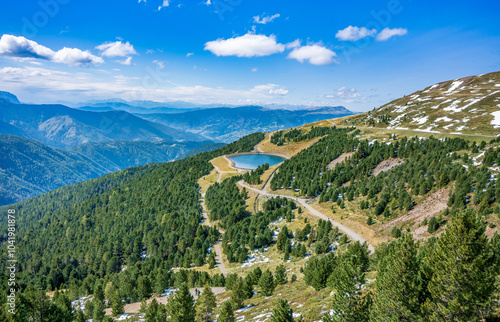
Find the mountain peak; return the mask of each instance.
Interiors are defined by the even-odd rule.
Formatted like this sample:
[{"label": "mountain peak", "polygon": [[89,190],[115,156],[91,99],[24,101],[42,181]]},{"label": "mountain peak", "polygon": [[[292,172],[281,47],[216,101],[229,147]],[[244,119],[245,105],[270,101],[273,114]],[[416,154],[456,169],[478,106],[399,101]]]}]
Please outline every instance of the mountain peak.
[{"label": "mountain peak", "polygon": [[469,134],[496,135],[500,134],[500,71],[490,73],[465,77],[442,82],[429,86],[424,89],[402,97],[386,104],[379,108],[356,117],[351,118],[349,122],[358,124],[363,123],[376,127],[385,127],[390,129],[409,130],[434,133]]},{"label": "mountain peak", "polygon": [[0,100],[3,100],[13,104],[21,104],[17,97],[13,94],[9,92],[4,91],[0,91]]}]

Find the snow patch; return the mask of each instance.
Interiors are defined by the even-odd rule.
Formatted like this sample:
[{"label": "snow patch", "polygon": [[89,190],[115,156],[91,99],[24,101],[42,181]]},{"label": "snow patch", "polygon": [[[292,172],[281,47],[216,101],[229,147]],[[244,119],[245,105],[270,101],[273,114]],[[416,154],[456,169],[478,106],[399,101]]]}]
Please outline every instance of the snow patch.
[{"label": "snow patch", "polygon": [[443,93],[448,94],[454,93],[452,92],[454,91],[464,82],[462,81],[454,81],[450,87],[446,92]]},{"label": "snow patch", "polygon": [[[500,126],[500,111],[496,111],[491,113],[492,114],[494,118],[491,122],[494,128],[499,128]],[[498,105],[499,106],[500,108],[500,105]]]}]

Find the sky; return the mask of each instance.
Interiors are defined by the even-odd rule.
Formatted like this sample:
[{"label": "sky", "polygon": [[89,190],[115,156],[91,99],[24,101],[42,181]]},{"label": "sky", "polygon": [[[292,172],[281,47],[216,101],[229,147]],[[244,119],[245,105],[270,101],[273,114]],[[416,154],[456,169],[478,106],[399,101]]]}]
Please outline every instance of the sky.
[{"label": "sky", "polygon": [[65,102],[69,104],[91,100],[118,98],[126,100],[181,101],[203,104],[310,106],[343,106],[354,111],[367,111],[437,82],[500,70],[500,1],[354,0],[285,1],[245,0],[142,0],[101,1],[53,0],[18,0],[0,2],[0,90],[12,92],[23,102],[48,103]]}]

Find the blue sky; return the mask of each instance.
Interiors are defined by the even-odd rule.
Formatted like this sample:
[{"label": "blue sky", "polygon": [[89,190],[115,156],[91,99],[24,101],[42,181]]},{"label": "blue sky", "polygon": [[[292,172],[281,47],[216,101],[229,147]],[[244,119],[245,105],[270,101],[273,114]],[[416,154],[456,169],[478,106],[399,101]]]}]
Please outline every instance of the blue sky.
[{"label": "blue sky", "polygon": [[356,111],[366,111],[396,98],[440,81],[500,70],[500,2],[493,1],[340,1],[190,0],[132,0],[110,1],[44,0],[36,1],[20,0],[0,3],[0,90],[11,91],[25,102],[76,102],[94,99],[122,98],[127,100],[186,101],[198,103],[259,104],[342,105]]}]

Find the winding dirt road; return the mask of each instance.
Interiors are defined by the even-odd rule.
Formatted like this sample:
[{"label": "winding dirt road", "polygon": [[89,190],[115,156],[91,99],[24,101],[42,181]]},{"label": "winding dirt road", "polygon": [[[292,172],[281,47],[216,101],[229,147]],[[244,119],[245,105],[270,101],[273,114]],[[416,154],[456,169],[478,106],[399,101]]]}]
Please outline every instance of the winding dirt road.
[{"label": "winding dirt road", "polygon": [[318,211],[308,204],[306,199],[270,193],[265,190],[265,186],[262,190],[254,188],[246,184],[242,181],[239,181],[238,184],[243,187],[247,189],[255,192],[261,195],[269,197],[279,197],[291,199],[297,202],[303,206],[313,215],[323,220],[330,221],[333,225],[338,227],[338,228],[349,236],[351,240],[358,241],[362,243],[366,242],[370,251],[374,253],[374,247],[367,242],[364,238],[352,230],[341,224],[335,221]]}]

